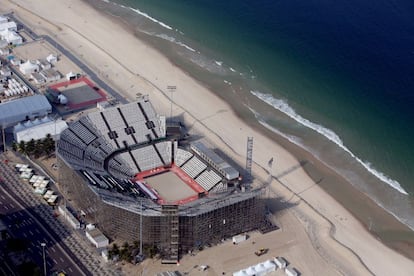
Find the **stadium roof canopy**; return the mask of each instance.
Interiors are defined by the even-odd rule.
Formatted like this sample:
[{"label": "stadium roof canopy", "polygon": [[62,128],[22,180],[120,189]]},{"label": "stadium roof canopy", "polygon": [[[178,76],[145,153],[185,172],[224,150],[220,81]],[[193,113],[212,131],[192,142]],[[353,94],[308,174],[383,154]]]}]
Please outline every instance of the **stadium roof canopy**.
[{"label": "stadium roof canopy", "polygon": [[46,97],[42,95],[35,95],[32,96],[21,98],[3,103],[0,103],[0,127],[5,128],[11,126],[17,123],[25,120],[29,118],[30,119],[37,117],[45,116],[52,111],[52,108]]}]

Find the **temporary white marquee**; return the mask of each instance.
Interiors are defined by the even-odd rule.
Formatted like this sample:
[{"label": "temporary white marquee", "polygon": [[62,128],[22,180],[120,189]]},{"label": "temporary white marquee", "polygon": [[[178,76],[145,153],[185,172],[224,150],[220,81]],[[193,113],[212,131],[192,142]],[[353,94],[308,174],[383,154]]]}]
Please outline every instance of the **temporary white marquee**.
[{"label": "temporary white marquee", "polygon": [[8,22],[8,18],[6,16],[0,15],[0,24]]},{"label": "temporary white marquee", "polygon": [[40,71],[39,70],[39,66],[36,62],[29,60],[25,61],[27,62],[21,64],[19,67],[19,69],[23,74],[28,75],[32,74],[32,73]]},{"label": "temporary white marquee", "polygon": [[273,261],[269,260],[266,261],[261,263],[257,264],[241,270],[233,273],[233,276],[254,276],[252,275],[259,276],[263,276],[268,274],[276,270],[277,266],[276,265]]},{"label": "temporary white marquee", "polygon": [[13,21],[5,21],[7,22],[0,23],[0,31],[8,30],[13,31],[17,31],[17,24]]},{"label": "temporary white marquee", "polygon": [[58,139],[60,133],[68,127],[66,122],[62,120],[52,121],[47,122],[42,124],[41,120],[36,119],[35,121],[29,121],[25,123],[16,125],[14,128],[14,136],[15,140],[19,143],[22,141],[28,142],[32,139],[37,140],[45,138],[47,134],[51,134],[53,139]]},{"label": "temporary white marquee", "polygon": [[2,39],[7,41],[9,43],[15,45],[19,45],[23,43],[23,40],[21,36],[14,31],[12,30],[0,30],[0,35]]}]

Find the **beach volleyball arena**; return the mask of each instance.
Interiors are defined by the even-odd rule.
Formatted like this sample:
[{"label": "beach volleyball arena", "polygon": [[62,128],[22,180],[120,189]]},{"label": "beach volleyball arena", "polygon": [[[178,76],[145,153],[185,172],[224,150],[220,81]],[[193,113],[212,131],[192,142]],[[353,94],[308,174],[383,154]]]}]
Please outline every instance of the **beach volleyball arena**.
[{"label": "beach volleyball arena", "polygon": [[165,117],[157,114],[147,96],[143,96],[138,101],[87,114],[71,124],[61,135],[58,145],[58,157],[60,168],[59,183],[75,205],[107,235],[113,240],[122,240],[130,242],[142,240],[144,245],[156,247],[165,263],[176,263],[180,255],[192,249],[210,245],[238,234],[257,229],[266,224],[262,195],[263,189],[242,189],[242,181],[239,171],[229,164],[226,157],[218,154],[199,140],[182,145],[179,138],[172,138],[167,135]]}]

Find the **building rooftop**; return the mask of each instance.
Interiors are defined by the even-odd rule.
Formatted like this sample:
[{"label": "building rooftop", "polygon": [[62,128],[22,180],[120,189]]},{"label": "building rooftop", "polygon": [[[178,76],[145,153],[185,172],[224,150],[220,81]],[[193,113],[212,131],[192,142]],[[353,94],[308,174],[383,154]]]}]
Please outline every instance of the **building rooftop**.
[{"label": "building rooftop", "polygon": [[24,121],[26,116],[31,117],[37,117],[46,115],[51,112],[51,106],[46,97],[42,95],[35,95],[33,96],[25,97],[10,101],[2,103],[0,103],[0,126],[7,127],[22,121]]}]

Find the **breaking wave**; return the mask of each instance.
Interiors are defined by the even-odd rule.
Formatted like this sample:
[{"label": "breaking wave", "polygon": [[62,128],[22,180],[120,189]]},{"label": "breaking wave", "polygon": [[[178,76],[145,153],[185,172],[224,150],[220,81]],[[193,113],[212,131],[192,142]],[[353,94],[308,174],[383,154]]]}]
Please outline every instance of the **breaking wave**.
[{"label": "breaking wave", "polygon": [[408,193],[403,189],[398,181],[392,179],[381,172],[376,170],[371,163],[363,161],[358,157],[349,149],[345,146],[343,142],[337,134],[333,131],[323,126],[316,123],[312,122],[296,113],[296,111],[283,100],[274,98],[272,95],[259,92],[260,91],[251,91],[251,95],[252,94],[267,104],[280,111],[304,126],[309,128],[313,130],[322,135],[329,140],[334,143],[349,154],[369,172],[376,177],[396,190],[403,194],[408,195]]}]

